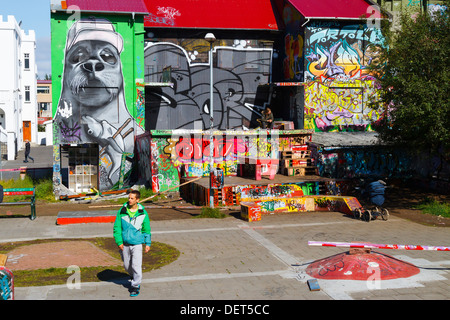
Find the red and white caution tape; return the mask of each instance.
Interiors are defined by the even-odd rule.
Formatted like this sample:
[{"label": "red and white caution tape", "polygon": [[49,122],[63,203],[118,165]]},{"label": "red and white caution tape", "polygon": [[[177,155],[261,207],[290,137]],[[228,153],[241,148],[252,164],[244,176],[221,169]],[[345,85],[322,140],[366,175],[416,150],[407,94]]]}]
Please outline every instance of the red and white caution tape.
[{"label": "red and white caution tape", "polygon": [[359,243],[355,242],[348,243],[346,242],[335,242],[313,241],[308,241],[308,245],[311,246],[336,247],[359,248],[384,249],[412,250],[419,250],[442,251],[450,251],[450,247],[446,246],[432,246],[410,245],[388,244]]}]

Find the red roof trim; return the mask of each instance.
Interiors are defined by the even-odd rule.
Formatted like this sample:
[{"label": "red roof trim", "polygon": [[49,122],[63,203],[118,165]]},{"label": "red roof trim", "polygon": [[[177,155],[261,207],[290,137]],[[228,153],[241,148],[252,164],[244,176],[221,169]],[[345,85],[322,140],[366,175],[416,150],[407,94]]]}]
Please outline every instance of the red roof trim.
[{"label": "red roof trim", "polygon": [[103,0],[68,0],[66,1],[68,9],[71,6],[78,6],[82,12],[99,12],[122,13],[126,13],[147,14],[148,12],[146,6],[142,0],[129,0],[125,1],[115,0],[111,0],[107,1]]},{"label": "red roof trim", "polygon": [[210,29],[244,29],[267,30],[277,30],[279,29],[276,17],[276,11],[272,6],[271,0],[197,0],[143,0],[147,7],[149,15],[144,18],[144,27],[151,27],[193,28]]},{"label": "red roof trim", "polygon": [[383,18],[379,6],[368,2],[364,0],[318,0],[314,1],[294,0],[286,0],[306,18],[317,19],[363,19],[367,18],[378,19]]}]

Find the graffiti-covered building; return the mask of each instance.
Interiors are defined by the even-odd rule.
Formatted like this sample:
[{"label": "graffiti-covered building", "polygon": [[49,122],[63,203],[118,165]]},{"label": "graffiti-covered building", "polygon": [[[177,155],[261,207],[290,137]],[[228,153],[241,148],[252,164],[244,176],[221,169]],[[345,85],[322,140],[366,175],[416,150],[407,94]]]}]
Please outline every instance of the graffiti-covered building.
[{"label": "graffiti-covered building", "polygon": [[144,15],[148,13],[145,6],[141,1],[119,2],[69,0],[67,1],[52,1],[51,8],[53,112],[54,165],[53,172],[55,194],[71,192],[79,193],[88,191],[94,188],[98,190],[108,190],[121,185],[131,172],[131,161],[134,151],[134,136],[144,133],[143,98],[144,64],[143,50],[144,46]]},{"label": "graffiti-covered building", "polygon": [[342,1],[325,0],[317,1],[279,0],[277,6],[285,24],[284,46],[281,50],[283,77],[284,81],[304,84],[299,87],[290,87],[279,90],[284,98],[290,97],[290,108],[300,109],[296,114],[301,118],[297,121],[302,128],[311,129],[317,132],[342,131],[370,131],[370,123],[382,117],[383,109],[373,108],[371,103],[377,101],[377,85],[367,69],[376,55],[376,46],[381,46],[383,41],[379,26],[380,19],[383,17],[378,6],[371,2],[362,0]]},{"label": "graffiti-covered building", "polygon": [[[146,125],[147,130],[174,129],[208,129],[210,125],[209,109],[210,105],[210,63],[209,59],[210,43],[204,39],[207,33],[213,33],[216,39],[213,44],[213,108],[214,128],[221,130],[255,126],[267,99],[267,94],[261,86],[271,81],[273,50],[274,43],[279,39],[279,27],[276,13],[273,9],[270,0],[229,1],[215,0],[189,1],[175,0],[145,1],[149,14],[144,19],[146,34],[145,58],[146,106]],[[161,86],[165,73],[170,86]]]},{"label": "graffiti-covered building", "polygon": [[[382,38],[377,28],[368,24],[377,22],[381,15],[378,9],[366,0],[337,1],[259,0],[238,1],[210,0],[165,0],[103,1],[71,0],[63,1],[53,0],[51,4],[54,165],[55,193],[86,192],[93,188],[104,191],[125,186],[130,177],[151,183],[156,191],[175,187],[182,177],[204,176],[210,173],[210,137],[205,137],[205,130],[210,130],[212,117],[216,144],[213,155],[226,174],[236,174],[237,155],[250,155],[253,143],[260,144],[260,135],[254,131],[265,107],[270,106],[275,118],[286,130],[275,137],[267,136],[267,147],[261,152],[274,154],[274,147],[284,141],[289,145],[312,131],[368,131],[372,120],[377,120],[383,112],[368,106],[377,98],[376,86],[367,69],[375,55],[372,45],[382,45]],[[210,32],[216,39],[209,43],[205,37]]]}]

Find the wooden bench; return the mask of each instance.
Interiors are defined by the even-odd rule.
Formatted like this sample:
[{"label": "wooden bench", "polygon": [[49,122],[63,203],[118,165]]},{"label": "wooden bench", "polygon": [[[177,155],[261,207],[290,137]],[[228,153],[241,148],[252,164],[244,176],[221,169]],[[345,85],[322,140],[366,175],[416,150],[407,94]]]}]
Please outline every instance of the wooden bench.
[{"label": "wooden bench", "polygon": [[[31,209],[31,212],[30,219],[33,220],[36,218],[35,187],[31,188],[13,188],[5,189],[1,188],[0,187],[0,192],[3,189],[3,193],[0,197],[0,206],[11,206],[26,205],[30,205]],[[30,201],[5,202],[3,202],[3,197],[6,196],[18,196],[16,195],[21,195],[30,196]]]},{"label": "wooden bench", "polygon": [[353,216],[356,210],[363,208],[356,197],[348,196],[318,195],[303,195],[305,196],[283,197],[274,197],[270,199],[265,199],[250,201],[244,201],[240,203],[241,207],[241,218],[249,222],[260,221],[262,216],[265,214],[269,214],[285,212],[307,212],[316,211],[339,212]]}]

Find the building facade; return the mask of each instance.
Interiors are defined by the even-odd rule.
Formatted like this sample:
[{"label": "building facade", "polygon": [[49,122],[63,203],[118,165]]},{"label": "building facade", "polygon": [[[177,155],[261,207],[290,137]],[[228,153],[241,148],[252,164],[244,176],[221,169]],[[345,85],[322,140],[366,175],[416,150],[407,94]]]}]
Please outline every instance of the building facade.
[{"label": "building facade", "polygon": [[36,42],[34,30],[31,30],[27,33],[21,29],[20,25],[13,16],[8,16],[6,20],[0,15],[0,41],[5,49],[0,52],[0,68],[2,71],[2,76],[0,80],[0,139],[2,146],[2,156],[9,160],[14,160],[18,151],[24,147],[24,141],[28,140],[35,143],[37,138],[37,107],[36,86],[37,70],[35,62],[35,50]]},{"label": "building facade", "polygon": [[[258,126],[257,121],[268,102],[268,91],[266,85],[271,82],[273,54],[273,47],[280,34],[276,13],[268,0],[259,1],[251,0],[245,2],[213,0],[194,1],[195,6],[184,1],[145,1],[149,13],[144,19],[146,35],[145,58],[145,74],[146,130],[209,129],[212,115],[214,128],[222,130],[231,129],[254,128]],[[210,114],[210,68],[213,68],[213,115]],[[209,60],[210,44],[205,38],[207,33],[213,33],[216,39],[212,44],[212,61]],[[168,74],[170,85],[162,85],[164,73]]]},{"label": "building facade", "polygon": [[124,3],[125,9],[106,7],[98,8],[88,1],[65,1],[61,3],[52,2],[51,11],[52,53],[52,98],[54,161],[54,190],[56,194],[88,192],[93,189],[108,190],[121,187],[131,173],[134,153],[134,136],[144,133],[143,98],[143,54],[144,50],[143,7],[134,7]]},{"label": "building facade", "polygon": [[319,132],[340,131],[370,131],[372,122],[381,119],[384,109],[376,104],[378,100],[377,85],[368,68],[376,55],[376,46],[383,46],[383,38],[381,34],[379,21],[384,18],[378,5],[362,0],[351,1],[351,6],[344,6],[342,2],[324,0],[310,3],[296,0],[281,0],[276,3],[285,25],[284,47],[280,49],[282,53],[283,80],[302,84],[302,86],[287,88],[280,95],[290,97],[287,104],[299,127]]},{"label": "building facade", "polygon": [[[375,2],[367,0],[309,2],[294,0],[272,0],[227,1],[219,0],[167,1],[133,1],[125,4],[100,1],[95,3],[82,0],[56,1],[52,2],[52,57],[53,86],[52,113],[54,124],[54,176],[56,191],[85,192],[93,187],[102,190],[122,187],[137,167],[137,175],[154,185],[156,190],[165,190],[177,184],[182,176],[209,175],[209,139],[204,139],[202,132],[211,128],[230,136],[234,133],[245,140],[245,131],[255,129],[265,107],[270,106],[276,119],[294,124],[289,130],[299,130],[298,135],[313,132],[372,132],[371,124],[383,117],[384,109],[376,104],[378,100],[377,83],[368,70],[376,54],[376,48],[384,43],[378,26],[381,19],[390,19]],[[216,148],[235,156],[242,144],[218,138],[221,142]],[[173,162],[186,157],[190,153],[199,161],[190,165]],[[225,174],[235,174],[235,158],[229,157],[229,164],[225,169]],[[206,33],[213,33],[216,39],[211,43],[205,39]],[[178,129],[193,140],[176,135]],[[63,153],[68,155],[69,163],[63,164]],[[102,77],[108,71],[109,83]],[[210,89],[212,71],[212,102]],[[203,137],[196,140],[196,134]]]}]

